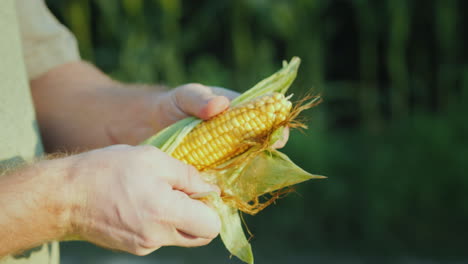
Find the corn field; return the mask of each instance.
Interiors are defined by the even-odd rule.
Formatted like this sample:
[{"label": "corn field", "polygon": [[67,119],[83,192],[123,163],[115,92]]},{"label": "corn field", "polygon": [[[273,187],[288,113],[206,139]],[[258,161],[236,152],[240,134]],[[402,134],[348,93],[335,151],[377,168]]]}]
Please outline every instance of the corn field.
[{"label": "corn field", "polygon": [[251,240],[261,254],[268,254],[272,248],[299,253],[312,251],[318,254],[334,254],[395,256],[419,256],[441,259],[466,258],[468,210],[468,125],[466,121],[468,92],[468,19],[465,15],[468,2],[459,0],[388,0],[382,1],[360,0],[216,0],[194,1],[168,0],[71,0],[67,1],[49,0],[49,5],[54,14],[75,33],[79,41],[82,58],[93,62],[113,77],[126,82],[161,83],[176,86],[191,81],[243,91],[279,68],[282,60],[298,55],[302,60],[302,65],[291,91],[296,94],[320,93],[325,101],[306,117],[310,129],[304,133],[293,132],[285,152],[302,167],[311,172],[329,176],[326,181],[308,183],[297,187],[297,193],[280,200],[274,207],[248,220],[251,231],[260,238]]}]

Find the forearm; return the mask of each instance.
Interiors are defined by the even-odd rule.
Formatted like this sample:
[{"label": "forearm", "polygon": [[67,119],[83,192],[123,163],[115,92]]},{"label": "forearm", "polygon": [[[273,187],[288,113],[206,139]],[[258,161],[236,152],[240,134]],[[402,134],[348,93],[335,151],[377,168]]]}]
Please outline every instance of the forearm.
[{"label": "forearm", "polygon": [[[159,124],[145,124],[152,119],[147,117],[148,113],[156,115],[155,98],[166,88],[160,87],[153,87],[149,89],[141,85],[128,86],[112,80],[93,66],[84,62],[72,62],[58,67],[31,82],[31,88],[34,101],[44,143],[48,151],[80,151],[120,143],[138,144],[141,139],[141,134],[146,136],[153,134],[147,129],[153,129]],[[127,131],[112,131],[116,128],[129,130]]]},{"label": "forearm", "polygon": [[64,236],[67,232],[68,226],[68,215],[66,189],[62,183],[65,175],[63,163],[59,161],[42,161],[7,174],[0,177],[0,254],[0,258],[7,255],[17,253],[21,251]]}]

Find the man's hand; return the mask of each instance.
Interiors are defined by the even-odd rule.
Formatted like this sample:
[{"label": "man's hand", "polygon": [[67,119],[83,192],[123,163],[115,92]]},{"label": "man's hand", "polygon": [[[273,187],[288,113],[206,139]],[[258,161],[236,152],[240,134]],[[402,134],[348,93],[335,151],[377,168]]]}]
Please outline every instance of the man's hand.
[{"label": "man's hand", "polygon": [[133,147],[123,144],[54,160],[45,160],[0,178],[0,203],[2,210],[0,217],[0,257],[42,244],[47,241],[77,236],[104,247],[128,252],[138,255],[146,255],[162,246],[171,245],[189,247],[205,245],[215,238],[220,230],[220,221],[216,212],[200,201],[192,199],[188,195],[214,191],[219,192],[218,188],[204,182],[194,168],[183,163],[150,146]]},{"label": "man's hand", "polygon": [[217,188],[204,182],[194,168],[185,164],[150,146],[138,147],[133,147],[121,145],[106,148],[85,153],[67,158],[74,164],[69,186],[73,195],[71,221],[73,228],[72,233],[80,236],[93,243],[109,248],[126,251],[138,255],[146,255],[162,246],[167,246],[171,245],[189,247],[205,245],[218,235],[220,228],[220,221],[216,212],[202,202],[188,198],[193,194],[216,191],[220,192]]},{"label": "man's hand", "polygon": [[40,127],[45,147],[49,152],[62,151],[81,151],[103,147],[115,144],[137,144],[169,125],[179,120],[192,115],[200,118],[207,119],[225,110],[229,105],[229,99],[236,97],[237,93],[222,88],[205,86],[198,84],[187,84],[168,91],[165,87],[160,86],[136,85],[126,85],[115,81],[109,78],[92,65],[84,62],[72,62],[58,67],[31,81],[31,88]]},{"label": "man's hand", "polygon": [[[163,128],[189,116],[195,116],[203,120],[207,120],[225,111],[229,106],[231,100],[239,96],[239,93],[220,87],[207,86],[196,83],[190,83],[178,87],[165,93],[155,100],[155,101],[158,106],[153,109],[161,109],[153,114],[156,116],[160,113],[163,114],[158,118],[159,124]],[[282,139],[276,142],[273,146],[275,148],[282,148],[287,142],[289,134],[289,129],[286,128]]]},{"label": "man's hand", "polygon": [[[189,116],[194,116],[204,119],[208,119],[222,112],[228,108],[230,99],[235,98],[238,94],[223,88],[206,86],[199,84],[187,84],[168,91],[161,87],[153,87],[134,85],[124,85],[110,79],[92,65],[82,62],[74,62],[57,67],[31,82],[33,97],[44,143],[48,152],[61,151],[79,151],[98,148],[116,144],[125,144],[136,145],[174,122]],[[283,146],[287,140],[287,129],[284,138],[274,146],[278,148]]]},{"label": "man's hand", "polygon": [[[168,126],[178,121],[187,117],[194,116],[206,120],[226,110],[229,106],[230,100],[238,96],[238,93],[223,88],[206,86],[201,84],[193,83],[180,86],[168,91],[162,92],[151,91],[146,98],[146,111],[139,116],[135,115],[135,112],[130,111],[128,116],[122,115],[113,119],[114,120],[107,129],[113,144],[129,144],[133,145],[139,143]],[[128,126],[129,121],[133,123],[133,126]],[[128,105],[133,105],[130,101]]]}]

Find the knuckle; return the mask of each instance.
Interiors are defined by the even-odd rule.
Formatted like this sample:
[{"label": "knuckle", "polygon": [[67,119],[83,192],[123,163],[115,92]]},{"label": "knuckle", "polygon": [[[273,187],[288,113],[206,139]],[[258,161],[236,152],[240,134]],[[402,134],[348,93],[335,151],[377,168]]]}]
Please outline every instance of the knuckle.
[{"label": "knuckle", "polygon": [[150,152],[152,152],[156,151],[157,148],[151,145],[144,145],[140,146],[134,147],[138,150],[145,153]]},{"label": "knuckle", "polygon": [[181,87],[180,91],[185,90],[185,91],[189,90],[196,91],[210,91],[211,89],[207,86],[204,85],[200,83],[188,83],[182,86]]},{"label": "knuckle", "polygon": [[194,184],[195,182],[195,181],[199,180],[199,176],[200,177],[198,172],[194,167],[190,165],[186,165],[186,180],[188,185]]},{"label": "knuckle", "polygon": [[193,247],[197,247],[204,246],[208,244],[212,241],[212,239],[198,238],[196,240],[190,241],[183,241],[178,244],[184,247],[189,247],[189,248]]},{"label": "knuckle", "polygon": [[130,147],[129,145],[125,144],[115,144],[117,145],[112,145],[106,148],[111,149],[122,149]]},{"label": "knuckle", "polygon": [[151,161],[152,162],[155,160],[157,160],[157,157],[160,153],[159,149],[156,148],[156,147],[149,145],[142,145],[144,146],[139,146],[135,147],[136,152],[136,156],[138,159]]},{"label": "knuckle", "polygon": [[149,250],[137,247],[135,248],[131,251],[130,252],[130,253],[135,255],[138,256],[144,256],[150,253],[147,251]]},{"label": "knuckle", "polygon": [[165,215],[167,215],[169,211],[170,213],[171,204],[169,201],[165,201],[165,199],[161,199],[164,201],[160,201],[149,209],[147,209],[147,213],[148,217],[151,221],[156,223],[163,222]]},{"label": "knuckle", "polygon": [[135,249],[130,252],[131,253],[137,256],[145,256],[151,253],[154,250],[150,250],[146,248],[136,247]]},{"label": "knuckle", "polygon": [[202,85],[204,84],[198,83],[192,82],[194,83],[189,83],[185,86],[197,88],[203,88],[207,86]]},{"label": "knuckle", "polygon": [[200,173],[196,168],[190,165],[186,165],[186,172],[184,178],[186,186],[191,186],[191,187],[199,192],[206,192],[211,191],[220,192],[219,188],[217,186],[210,184],[209,180],[205,180]]},{"label": "knuckle", "polygon": [[139,256],[143,256],[148,254],[160,248],[161,246],[160,242],[156,239],[150,236],[146,235],[140,235],[136,240],[136,242],[133,248],[132,253]]},{"label": "knuckle", "polygon": [[200,239],[198,245],[199,246],[204,246],[209,244],[213,239],[214,238],[211,238],[207,239]]}]

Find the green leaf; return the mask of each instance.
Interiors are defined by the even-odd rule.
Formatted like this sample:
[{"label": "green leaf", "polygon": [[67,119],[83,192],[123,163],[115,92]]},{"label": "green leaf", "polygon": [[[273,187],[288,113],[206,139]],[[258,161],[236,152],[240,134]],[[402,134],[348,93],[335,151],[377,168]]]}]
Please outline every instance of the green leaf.
[{"label": "green leaf", "polygon": [[297,57],[293,57],[289,64],[283,61],[283,68],[269,77],[261,81],[251,88],[236,98],[231,102],[231,106],[235,106],[251,100],[257,97],[268,93],[277,92],[285,94],[296,77],[297,73],[300,63],[300,59]]},{"label": "green leaf", "polygon": [[251,246],[246,237],[242,228],[242,222],[238,210],[227,205],[223,203],[222,199],[217,195],[212,195],[213,199],[211,199],[214,206],[220,217],[222,225],[220,235],[223,242],[226,247],[231,254],[237,257],[241,260],[249,264],[253,264],[254,260],[252,251]]},{"label": "green leaf", "polygon": [[266,150],[252,159],[252,161],[245,167],[233,186],[230,188],[245,201],[247,202],[261,195],[268,193],[311,179],[321,179],[327,177],[311,174],[305,171],[294,163],[284,154],[276,150]]},{"label": "green leaf", "polygon": [[187,134],[197,125],[202,122],[202,120],[194,117],[190,117],[181,120],[170,126],[164,129],[157,134],[145,140],[141,145],[151,145],[156,147],[169,154],[173,151]]}]

